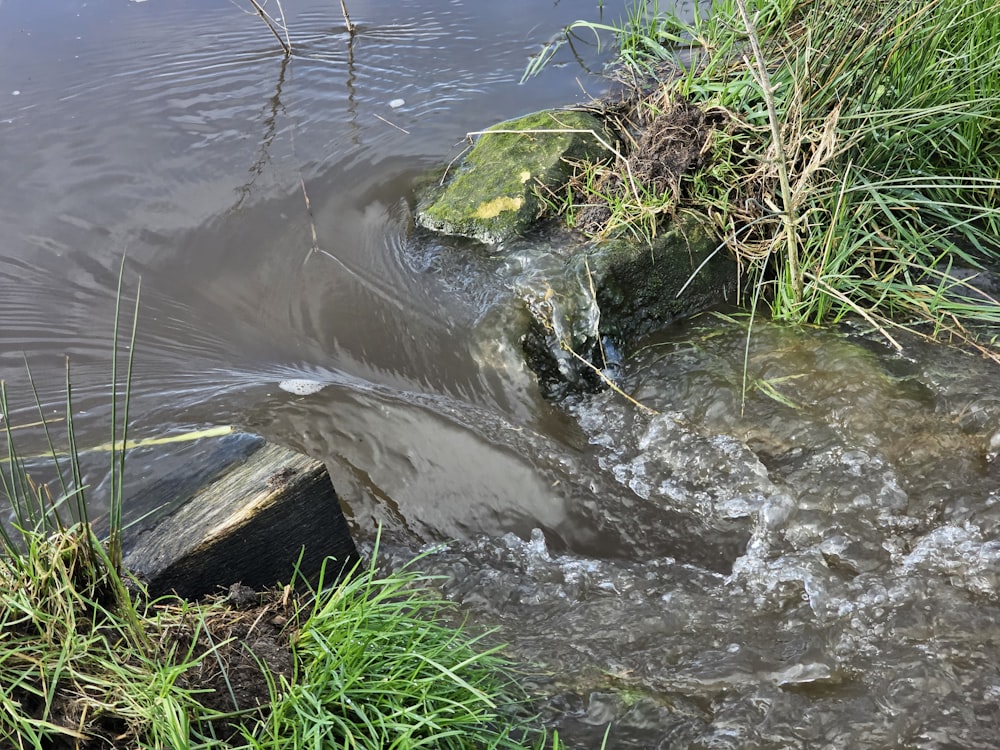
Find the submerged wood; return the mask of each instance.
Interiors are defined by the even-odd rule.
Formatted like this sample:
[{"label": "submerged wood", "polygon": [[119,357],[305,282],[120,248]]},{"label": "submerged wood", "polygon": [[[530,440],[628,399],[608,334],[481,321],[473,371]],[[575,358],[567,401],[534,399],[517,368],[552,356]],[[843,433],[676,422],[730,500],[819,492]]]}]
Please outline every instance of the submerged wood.
[{"label": "submerged wood", "polygon": [[[236,582],[258,590],[290,582],[296,567],[305,578],[312,578],[328,556],[348,566],[357,560],[357,552],[327,469],[322,462],[299,453],[258,439],[221,473],[204,486],[184,491],[190,499],[174,498],[177,510],[127,544],[126,567],[146,580],[152,597],[174,592],[189,600],[228,588]],[[227,460],[220,454],[217,461]]]}]

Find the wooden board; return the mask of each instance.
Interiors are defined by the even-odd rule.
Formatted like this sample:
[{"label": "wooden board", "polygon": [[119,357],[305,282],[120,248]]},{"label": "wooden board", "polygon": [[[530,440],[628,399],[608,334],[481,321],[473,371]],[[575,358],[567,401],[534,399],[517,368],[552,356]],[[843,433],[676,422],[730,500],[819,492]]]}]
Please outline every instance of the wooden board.
[{"label": "wooden board", "polygon": [[254,451],[205,486],[195,491],[178,509],[126,544],[125,566],[148,582],[150,595],[157,596],[173,591],[189,600],[228,589],[235,582],[258,590],[290,582],[297,562],[304,576],[314,578],[325,558],[334,557],[338,563],[329,570],[331,575],[358,559],[348,526],[324,463],[292,450],[260,441]]}]

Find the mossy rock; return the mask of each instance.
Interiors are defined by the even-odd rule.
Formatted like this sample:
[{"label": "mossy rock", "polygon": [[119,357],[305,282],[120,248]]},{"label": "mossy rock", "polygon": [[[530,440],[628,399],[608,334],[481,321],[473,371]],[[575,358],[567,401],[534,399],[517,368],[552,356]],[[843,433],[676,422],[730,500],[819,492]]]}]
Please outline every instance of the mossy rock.
[{"label": "mossy rock", "polygon": [[538,184],[556,190],[566,181],[569,171],[567,160],[592,160],[608,156],[607,147],[600,142],[612,143],[601,122],[594,116],[585,112],[568,110],[546,110],[495,125],[480,135],[458,172],[442,189],[420,199],[416,219],[419,225],[437,232],[468,237],[488,243],[498,244],[526,231],[536,219],[541,207],[536,192]]}]

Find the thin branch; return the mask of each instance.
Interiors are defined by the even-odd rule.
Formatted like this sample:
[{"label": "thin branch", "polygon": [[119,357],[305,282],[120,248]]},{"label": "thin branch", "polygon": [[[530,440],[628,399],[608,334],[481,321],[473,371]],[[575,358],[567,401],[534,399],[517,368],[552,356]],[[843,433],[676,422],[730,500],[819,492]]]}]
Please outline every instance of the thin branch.
[{"label": "thin branch", "polygon": [[340,4],[348,33],[352,35],[355,33],[356,25],[351,21],[345,0],[340,0]]},{"label": "thin branch", "polygon": [[584,365],[589,368],[614,392],[625,399],[636,407],[641,411],[654,416],[661,413],[657,410],[643,404],[627,393],[623,390],[615,383],[599,368],[591,362],[579,354],[564,340],[560,342],[561,348],[575,358]]},{"label": "thin branch", "polygon": [[[290,41],[288,41],[280,35],[276,27],[276,23],[264,10],[257,0],[248,0],[284,50],[286,56],[291,54],[291,46]],[[283,27],[285,31],[287,39],[287,27]],[[285,18],[282,11],[282,18]]]},{"label": "thin branch", "polygon": [[376,113],[374,116],[381,121],[400,131],[405,134],[410,135],[410,131],[407,130],[395,124],[383,117]]},{"label": "thin branch", "polygon": [[287,19],[285,15],[281,4],[281,0],[275,0],[277,6],[281,17],[281,27],[284,32],[286,45],[285,46],[286,54],[290,54],[291,50],[291,44],[288,29]]}]

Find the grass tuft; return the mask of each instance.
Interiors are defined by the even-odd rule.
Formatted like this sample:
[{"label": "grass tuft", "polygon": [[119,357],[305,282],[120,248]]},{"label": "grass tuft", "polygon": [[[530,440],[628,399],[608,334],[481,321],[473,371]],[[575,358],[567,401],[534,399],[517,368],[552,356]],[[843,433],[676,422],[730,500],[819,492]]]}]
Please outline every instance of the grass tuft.
[{"label": "grass tuft", "polygon": [[452,625],[454,606],[430,594],[430,578],[405,570],[380,578],[374,561],[324,594],[322,575],[311,611],[293,644],[299,671],[294,684],[275,685],[277,695],[270,719],[249,743],[256,750],[323,747],[370,748],[515,748],[527,741],[525,730],[513,731],[525,718],[517,715],[523,696],[516,691],[498,647],[483,644],[488,634],[471,637]]}]

